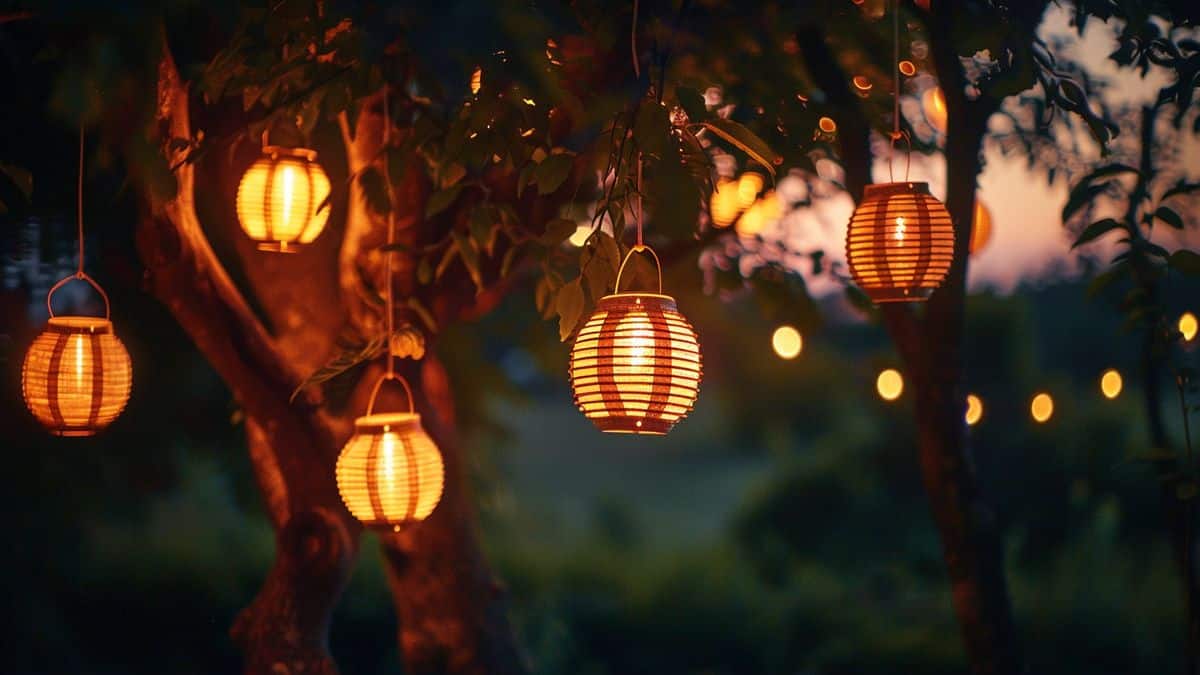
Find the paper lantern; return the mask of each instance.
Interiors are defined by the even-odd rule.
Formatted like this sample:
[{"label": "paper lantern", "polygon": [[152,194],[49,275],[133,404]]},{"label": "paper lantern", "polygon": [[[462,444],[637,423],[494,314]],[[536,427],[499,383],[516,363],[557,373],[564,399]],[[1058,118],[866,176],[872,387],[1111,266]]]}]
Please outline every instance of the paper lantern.
[{"label": "paper lantern", "polygon": [[602,432],[663,435],[690,412],[697,398],[702,372],[701,356],[697,336],[690,323],[678,310],[674,298],[661,294],[661,270],[659,274],[659,293],[619,292],[621,275],[631,255],[640,249],[636,247],[627,255],[618,272],[616,287],[618,292],[600,299],[594,312],[580,331],[570,352],[569,375],[576,405]]},{"label": "paper lantern", "polygon": [[968,248],[970,255],[974,255],[981,250],[989,243],[992,232],[992,220],[990,211],[986,205],[977,197],[975,201],[972,230]]},{"label": "paper lantern", "polygon": [[[105,318],[82,316],[55,316],[53,311],[45,329],[35,339],[25,357],[22,368],[22,393],[27,406],[36,419],[51,433],[61,436],[90,436],[108,426],[123,410],[130,397],[132,381],[131,360],[125,347],[115,335],[108,314],[108,300],[104,297],[106,308]],[[70,280],[80,278],[89,282],[103,295],[103,291],[86,275],[64,279],[53,287],[47,299],[47,306],[54,291]]]},{"label": "paper lantern", "polygon": [[240,182],[236,202],[237,215],[243,229],[250,238],[258,242],[261,250],[284,252],[295,252],[298,246],[312,242],[324,230],[330,210],[326,201],[330,193],[330,183],[323,169],[316,161],[316,152],[308,149],[293,149],[264,145],[263,154],[247,171]]},{"label": "paper lantern", "polygon": [[354,434],[342,449],[336,465],[336,479],[340,495],[348,510],[367,527],[398,531],[401,525],[423,520],[431,514],[440,501],[444,485],[444,465],[439,449],[422,427],[420,417],[413,409],[412,396],[409,391],[409,413],[374,413],[374,403],[384,379],[398,379],[408,391],[408,385],[402,378],[388,374],[377,383],[371,396],[366,415],[356,420]]},{"label": "paper lantern", "polygon": [[954,230],[950,215],[943,205],[929,193],[928,183],[902,182],[866,186],[863,200],[852,216],[847,231],[847,257],[852,276],[861,289],[876,303],[919,301],[924,300],[944,281],[953,260],[954,248]]}]

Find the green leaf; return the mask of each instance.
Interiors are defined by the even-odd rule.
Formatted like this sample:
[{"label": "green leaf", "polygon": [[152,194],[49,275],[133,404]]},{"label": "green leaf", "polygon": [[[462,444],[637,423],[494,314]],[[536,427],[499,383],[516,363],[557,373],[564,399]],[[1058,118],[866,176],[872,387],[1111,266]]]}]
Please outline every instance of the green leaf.
[{"label": "green leaf", "polygon": [[676,87],[676,96],[680,105],[688,115],[690,121],[697,123],[703,121],[709,116],[705,105],[704,98],[694,89],[687,87]]},{"label": "green leaf", "polygon": [[1108,185],[1107,181],[1098,185],[1093,185],[1085,182],[1081,182],[1072,189],[1069,195],[1067,202],[1062,211],[1062,221],[1066,223],[1081,209],[1090,203],[1094,198],[1107,189]]},{"label": "green leaf", "polygon": [[555,304],[556,310],[560,318],[559,326],[560,334],[560,341],[565,342],[570,336],[581,319],[584,307],[584,295],[580,278],[576,278],[563,286],[558,291]]},{"label": "green leaf", "polygon": [[1072,245],[1072,249],[1094,240],[1110,231],[1123,227],[1122,223],[1112,218],[1107,218],[1093,223],[1083,230]]},{"label": "green leaf", "polygon": [[775,174],[775,167],[782,163],[782,157],[770,148],[768,144],[744,126],[734,121],[717,118],[702,122],[704,127],[731,143],[767,169],[773,178]]},{"label": "green leaf", "polygon": [[1175,211],[1168,207],[1160,206],[1154,213],[1154,217],[1164,222],[1175,229],[1180,230],[1184,230],[1184,223],[1180,215]]},{"label": "green leaf", "polygon": [[381,333],[364,344],[350,347],[336,354],[330,361],[307,377],[292,393],[289,402],[294,401],[301,391],[311,385],[320,384],[335,378],[363,363],[372,359],[382,353],[387,343],[386,334]]},{"label": "green leaf", "polygon": [[425,217],[430,218],[442,212],[456,200],[463,187],[461,183],[433,193],[426,204]]},{"label": "green leaf", "polygon": [[576,232],[578,225],[573,220],[556,218],[549,221],[546,225],[544,233],[539,237],[539,241],[548,247],[553,248],[560,245]]},{"label": "green leaf", "polygon": [[1200,254],[1186,249],[1180,249],[1171,254],[1168,260],[1169,266],[1185,274],[1192,276],[1200,276]]},{"label": "green leaf", "polygon": [[570,171],[573,161],[572,156],[565,154],[549,155],[538,165],[534,172],[534,180],[538,186],[539,195],[549,195],[559,189],[566,179]]},{"label": "green leaf", "polygon": [[460,257],[472,280],[478,290],[482,290],[483,284],[479,264],[479,258],[478,251],[467,238],[466,236],[456,232],[451,235],[456,242]]},{"label": "green leaf", "polygon": [[412,309],[426,326],[430,333],[437,333],[437,323],[432,314],[416,296],[410,296],[406,303],[408,307]]}]

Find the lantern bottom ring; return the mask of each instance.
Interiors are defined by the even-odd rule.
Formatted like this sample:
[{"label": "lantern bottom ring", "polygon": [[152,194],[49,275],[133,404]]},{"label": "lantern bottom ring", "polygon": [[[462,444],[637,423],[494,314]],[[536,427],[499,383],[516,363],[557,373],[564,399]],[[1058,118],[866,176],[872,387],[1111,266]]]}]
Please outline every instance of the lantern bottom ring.
[{"label": "lantern bottom ring", "polygon": [[892,288],[862,289],[867,296],[875,303],[894,303],[915,302],[927,300],[932,293],[932,288],[906,287],[904,288]]},{"label": "lantern bottom ring", "polygon": [[259,251],[282,253],[296,253],[300,251],[301,246],[294,243],[283,241],[274,241],[270,242],[260,242],[257,247]]}]

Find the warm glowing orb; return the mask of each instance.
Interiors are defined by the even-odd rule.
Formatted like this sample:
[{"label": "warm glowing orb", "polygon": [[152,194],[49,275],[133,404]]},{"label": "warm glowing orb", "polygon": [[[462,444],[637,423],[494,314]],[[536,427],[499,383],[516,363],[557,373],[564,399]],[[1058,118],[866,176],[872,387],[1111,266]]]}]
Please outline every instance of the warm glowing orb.
[{"label": "warm glowing orb", "polygon": [[782,325],[775,330],[772,336],[772,345],[775,352],[779,357],[788,360],[792,359],[799,355],[803,347],[803,342],[802,337],[798,330],[792,326],[788,325]]},{"label": "warm glowing orb", "polygon": [[1190,341],[1194,339],[1200,329],[1200,323],[1192,312],[1186,312],[1178,319],[1178,329],[1182,334],[1185,341]]},{"label": "warm glowing orb", "polygon": [[831,117],[821,117],[818,122],[818,126],[821,131],[825,133],[834,133],[837,129],[837,124]]},{"label": "warm glowing orb", "polygon": [[926,118],[932,126],[940,132],[945,133],[947,126],[947,109],[944,94],[940,87],[933,87],[926,90],[922,96],[922,107]]},{"label": "warm glowing orb", "polygon": [[984,248],[989,243],[992,232],[992,219],[990,211],[984,203],[977,197],[975,202],[971,237],[969,243],[969,253],[973,255]]},{"label": "warm glowing orb", "polygon": [[887,401],[894,401],[903,393],[903,379],[900,373],[894,369],[885,369],[878,375],[876,383],[878,392],[881,398]]},{"label": "warm glowing orb", "polygon": [[1100,387],[1104,396],[1109,399],[1114,399],[1121,393],[1123,386],[1123,381],[1122,377],[1118,371],[1114,369],[1109,369],[1103,373],[1100,382]]},{"label": "warm glowing orb", "polygon": [[899,62],[898,67],[901,73],[906,76],[911,76],[916,75],[917,69],[914,63],[908,60],[903,60]]},{"label": "warm glowing orb", "polygon": [[968,394],[967,399],[967,409],[965,415],[965,420],[968,425],[975,425],[980,421],[983,415],[983,404],[981,399],[974,394]]},{"label": "warm glowing orb", "polygon": [[739,208],[745,209],[751,206],[755,201],[764,184],[763,178],[760,174],[753,172],[746,172],[741,175],[737,183],[737,204]]},{"label": "warm glowing orb", "polygon": [[728,227],[736,220],[741,210],[739,204],[738,191],[739,181],[722,178],[715,184],[710,201],[710,214],[714,225],[719,228]]},{"label": "warm glowing orb", "polygon": [[1052,397],[1047,393],[1042,392],[1034,396],[1031,402],[1031,414],[1034,420],[1039,423],[1043,423],[1049,420],[1053,414],[1054,408],[1054,403]]}]

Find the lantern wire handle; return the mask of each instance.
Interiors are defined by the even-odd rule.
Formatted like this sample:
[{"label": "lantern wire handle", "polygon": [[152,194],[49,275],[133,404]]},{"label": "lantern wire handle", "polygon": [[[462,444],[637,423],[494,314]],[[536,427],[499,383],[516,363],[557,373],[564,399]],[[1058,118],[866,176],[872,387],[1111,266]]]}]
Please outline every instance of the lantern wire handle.
[{"label": "lantern wire handle", "polygon": [[381,388],[385,381],[391,380],[399,382],[403,387],[406,393],[409,406],[409,414],[415,414],[415,407],[413,394],[410,386],[404,377],[393,372],[385,372],[379,379],[374,386],[369,400],[366,412],[367,417],[373,413],[374,407],[376,400]]},{"label": "lantern wire handle", "polygon": [[643,187],[642,182],[642,155],[639,150],[637,158],[636,183],[637,196],[637,210],[636,214],[637,240],[636,246],[639,248],[644,246],[643,237],[643,195],[642,191]]},{"label": "lantern wire handle", "polygon": [[623,260],[617,275],[614,292],[619,294],[620,290],[620,282],[623,271],[634,253],[644,252],[648,253],[653,258],[656,268],[658,280],[658,294],[662,295],[662,269],[660,260],[657,255],[651,247],[639,244],[628,251]]},{"label": "lantern wire handle", "polygon": [[51,300],[54,293],[63,286],[72,281],[77,280],[84,280],[96,290],[104,302],[106,320],[111,320],[111,310],[108,296],[101,286],[89,275],[84,270],[85,249],[83,219],[83,187],[85,135],[81,124],[79,135],[78,175],[77,180],[77,234],[78,254],[77,269],[75,273],[61,279],[52,286],[48,292],[46,302],[50,318],[55,318]]}]

